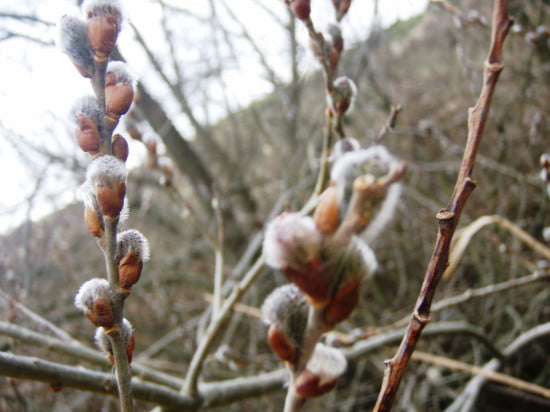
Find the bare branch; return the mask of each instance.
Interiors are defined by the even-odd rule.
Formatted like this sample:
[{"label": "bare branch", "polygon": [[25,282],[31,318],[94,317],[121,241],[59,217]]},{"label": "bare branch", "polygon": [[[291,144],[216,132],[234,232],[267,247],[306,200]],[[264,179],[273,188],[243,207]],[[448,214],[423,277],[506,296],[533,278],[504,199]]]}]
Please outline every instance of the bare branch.
[{"label": "bare branch", "polygon": [[439,229],[435,246],[414,311],[408,327],[407,333],[394,357],[386,363],[385,375],[374,411],[387,411],[391,410],[400,382],[405,372],[406,367],[419,339],[423,329],[430,320],[431,315],[430,310],[432,301],[438,284],[448,264],[448,259],[451,241],[463,208],[475,186],[472,176],[476,156],[488,115],[492,97],[499,75],[503,68],[502,55],[502,47],[512,23],[508,13],[508,4],[506,0],[494,0],[492,40],[484,72],[484,82],[478,102],[470,111],[468,127],[468,137],[461,166],[453,194],[446,209],[441,210],[437,215],[439,223]]}]

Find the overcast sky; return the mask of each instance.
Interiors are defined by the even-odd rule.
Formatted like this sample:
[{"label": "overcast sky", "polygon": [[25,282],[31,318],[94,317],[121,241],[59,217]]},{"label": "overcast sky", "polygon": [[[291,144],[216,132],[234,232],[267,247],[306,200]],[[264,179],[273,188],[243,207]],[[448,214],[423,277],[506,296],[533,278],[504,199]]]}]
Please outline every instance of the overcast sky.
[{"label": "overcast sky", "polygon": [[[40,43],[50,43],[57,38],[56,24],[62,14],[78,14],[73,1],[55,0],[39,0],[15,1],[4,0],[0,6],[0,13],[16,13],[36,16],[44,22],[32,23],[4,18],[0,19],[0,38],[7,32],[16,32],[41,42],[31,41],[21,38],[11,38],[0,42],[0,65],[2,72],[0,79],[0,195],[0,233],[4,233],[22,220],[28,213],[34,219],[75,199],[75,192],[80,182],[64,173],[64,167],[53,167],[43,164],[31,150],[13,151],[12,139],[27,140],[67,158],[73,158],[78,149],[71,138],[66,119],[73,101],[81,95],[90,93],[90,87],[58,49]],[[284,77],[287,69],[284,57],[285,39],[275,21],[264,9],[269,8],[276,15],[284,17],[284,0],[240,0],[227,2],[263,49],[273,68]],[[225,77],[227,92],[236,107],[248,104],[252,100],[272,90],[254,56],[247,56],[244,48],[241,65],[228,69]],[[137,27],[160,59],[168,52],[159,21],[162,14],[155,0],[129,0],[122,2],[129,21]],[[374,0],[355,0],[343,24],[344,38],[348,41],[364,38],[371,28]],[[158,82],[150,73],[148,62],[135,43],[133,33],[128,23],[123,28],[119,41],[120,48],[145,86]],[[380,18],[385,26],[425,10],[427,0],[396,0],[392,1],[379,1]],[[192,46],[201,43],[201,25],[185,28],[190,44],[186,45],[187,58],[199,60],[206,49]],[[313,19],[321,31],[330,21],[330,0],[312,0]],[[187,8],[195,14],[207,17],[209,13],[208,3],[194,0],[165,0],[165,4],[172,4],[180,8]],[[307,50],[300,66],[304,73],[317,67]],[[41,176],[40,189],[30,211],[25,201],[37,187],[36,176]],[[306,51],[307,33],[302,26],[298,24],[300,41]],[[166,101],[170,101],[169,93],[160,86],[153,89]],[[139,162],[140,149],[137,145],[132,151],[130,161]],[[231,28],[230,17],[221,9],[220,17]],[[177,125],[184,130],[188,128],[183,116],[176,116],[181,120]],[[212,106],[210,115],[222,116],[222,110]],[[177,108],[168,105],[167,109],[173,117],[177,114]],[[219,84],[210,86],[214,94]]]}]

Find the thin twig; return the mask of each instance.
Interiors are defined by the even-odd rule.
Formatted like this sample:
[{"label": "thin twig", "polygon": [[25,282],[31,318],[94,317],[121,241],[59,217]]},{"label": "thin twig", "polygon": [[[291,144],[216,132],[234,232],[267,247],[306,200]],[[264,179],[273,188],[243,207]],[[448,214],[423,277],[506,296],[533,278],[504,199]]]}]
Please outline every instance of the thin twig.
[{"label": "thin twig", "polygon": [[198,380],[203,361],[204,360],[223,324],[231,313],[234,305],[250,287],[259,275],[264,267],[264,259],[260,256],[234,289],[221,308],[216,318],[211,321],[197,349],[194,354],[188,369],[184,386],[182,388],[182,392],[186,393],[191,396],[196,396],[198,392]]},{"label": "thin twig", "polygon": [[382,128],[377,135],[374,141],[376,143],[380,142],[388,132],[390,132],[394,129],[397,119],[397,117],[402,110],[402,106],[399,104],[393,105],[391,107],[390,113],[385,123]]},{"label": "thin twig", "polygon": [[12,298],[1,289],[0,290],[0,298],[7,302],[10,306],[16,309],[23,315],[39,325],[49,330],[58,337],[63,340],[69,342],[79,342],[71,336],[65,331],[58,327],[54,324],[36,313],[21,303],[17,301]]},{"label": "thin twig", "polygon": [[421,351],[415,351],[412,356],[412,359],[444,367],[445,368],[470,373],[468,374],[482,376],[488,380],[506,385],[513,388],[548,398],[550,398],[550,390],[539,385],[533,384],[506,374],[484,369],[467,363]]},{"label": "thin twig", "polygon": [[374,411],[389,411],[392,407],[400,382],[405,372],[407,365],[425,326],[429,323],[431,315],[430,309],[437,286],[448,264],[448,259],[451,241],[463,208],[475,186],[472,176],[476,156],[488,115],[492,97],[498,78],[503,68],[502,53],[503,44],[512,23],[508,13],[508,4],[506,0],[494,0],[493,25],[491,44],[484,71],[484,82],[478,102],[469,112],[468,135],[462,163],[453,193],[447,208],[440,211],[437,215],[439,226],[436,242],[415,308],[405,335],[394,357],[386,362],[386,367],[383,381]]},{"label": "thin twig", "polygon": [[[237,312],[259,319],[262,317],[261,310],[255,307],[248,305],[240,303],[235,303],[233,308],[235,312]],[[214,295],[207,293],[203,294],[205,300],[209,303],[213,303],[214,299]],[[221,302],[222,306],[225,302],[225,300]]]},{"label": "thin twig", "polygon": [[[530,284],[539,281],[546,281],[550,280],[550,271],[536,271],[528,275],[489,285],[475,289],[468,289],[458,295],[450,296],[434,303],[430,311],[433,313],[439,312],[445,309],[468,301],[473,298],[479,298],[488,296],[494,294]],[[380,328],[376,328],[376,331],[386,330],[390,330],[407,324],[410,318],[408,315],[388,325]]]},{"label": "thin twig", "polygon": [[215,259],[214,282],[214,297],[212,311],[212,321],[216,318],[221,307],[222,297],[223,275],[224,257],[223,250],[224,236],[225,238],[224,229],[224,223],[220,206],[220,201],[217,193],[215,190],[212,202],[212,206],[214,210],[214,214],[216,219],[216,223],[217,237],[215,247]]},{"label": "thin twig", "polygon": [[491,224],[496,224],[510,232],[517,238],[522,241],[534,251],[550,262],[550,249],[522,229],[517,225],[501,216],[494,215],[492,216],[482,216],[463,228],[456,232],[455,241],[453,241],[449,259],[450,263],[443,276],[444,279],[450,277],[456,268],[464,252],[472,237],[481,229]]}]

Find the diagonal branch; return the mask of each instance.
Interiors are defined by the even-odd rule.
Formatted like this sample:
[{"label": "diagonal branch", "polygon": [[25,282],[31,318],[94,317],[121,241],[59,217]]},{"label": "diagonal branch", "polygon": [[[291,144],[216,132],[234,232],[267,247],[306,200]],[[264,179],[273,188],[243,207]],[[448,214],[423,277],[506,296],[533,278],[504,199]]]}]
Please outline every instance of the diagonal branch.
[{"label": "diagonal branch", "polygon": [[414,311],[409,323],[406,334],[393,358],[386,362],[386,368],[382,385],[374,411],[390,411],[401,380],[424,327],[429,323],[431,315],[430,311],[433,298],[438,284],[447,266],[451,241],[463,209],[469,196],[476,186],[472,176],[476,156],[489,112],[492,96],[499,76],[503,68],[502,53],[503,44],[512,23],[508,13],[508,2],[504,0],[494,0],[493,11],[491,47],[485,64],[483,85],[477,104],[469,111],[468,136],[461,166],[453,193],[447,207],[438,212],[437,216],[439,227],[433,253],[429,263]]}]

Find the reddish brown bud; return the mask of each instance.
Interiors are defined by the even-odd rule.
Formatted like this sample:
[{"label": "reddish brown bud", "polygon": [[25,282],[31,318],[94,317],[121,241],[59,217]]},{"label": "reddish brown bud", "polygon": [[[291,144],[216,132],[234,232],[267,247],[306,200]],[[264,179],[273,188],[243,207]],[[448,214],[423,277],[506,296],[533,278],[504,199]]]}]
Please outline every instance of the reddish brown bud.
[{"label": "reddish brown bud", "polygon": [[331,38],[329,55],[329,59],[330,67],[335,70],[339,62],[342,51],[343,51],[344,43],[340,27],[336,25],[330,25],[328,31]]},{"label": "reddish brown bud", "polygon": [[121,210],[124,204],[124,199],[126,187],[126,183],[122,181],[112,188],[108,186],[98,185],[97,192],[96,192],[99,205],[103,214],[111,218],[115,218],[119,216]]},{"label": "reddish brown bud", "polygon": [[325,311],[324,318],[325,326],[330,329],[340,322],[349,317],[358,304],[360,296],[360,290],[361,278],[357,279],[353,279],[340,286],[335,296],[331,300],[327,306]]},{"label": "reddish brown bud", "polygon": [[129,153],[129,148],[128,144],[126,140],[123,136],[119,134],[114,134],[112,142],[112,152],[115,157],[126,163]]},{"label": "reddish brown bud", "polygon": [[261,309],[263,320],[270,325],[267,339],[275,353],[282,359],[293,364],[296,362],[298,355],[298,349],[302,344],[303,336],[307,323],[307,319],[309,308],[307,304],[303,293],[293,284],[287,284],[276,289],[265,299]]},{"label": "reddish brown bud", "polygon": [[108,58],[108,57],[115,47],[119,31],[119,19],[112,15],[104,15],[106,16],[90,17],[88,18],[87,25],[88,36],[91,47],[97,57],[104,59]]},{"label": "reddish brown bud", "polygon": [[135,344],[135,338],[133,334],[129,339],[128,343],[126,347],[126,352],[128,360],[128,364],[132,362],[133,353]]},{"label": "reddish brown bud", "polygon": [[138,256],[134,252],[130,252],[120,260],[119,267],[119,284],[122,289],[130,289],[139,280],[143,266],[143,261],[139,260]]},{"label": "reddish brown bud", "polygon": [[308,20],[310,16],[310,0],[290,0],[290,6],[297,18],[304,21]]},{"label": "reddish brown bud", "polygon": [[340,56],[340,52],[338,52],[333,46],[330,50],[329,57],[329,64],[332,70],[335,70],[337,67],[339,62]]},{"label": "reddish brown bud", "polygon": [[296,380],[295,384],[295,388],[296,392],[300,397],[304,398],[308,398],[320,396],[325,394],[331,391],[335,387],[337,383],[337,378],[324,383],[320,383],[320,377],[314,374],[306,369],[300,374]]},{"label": "reddish brown bud", "polygon": [[103,235],[104,229],[102,218],[98,215],[97,211],[88,205],[86,205],[84,211],[84,217],[86,225],[90,233],[95,237],[100,237]]},{"label": "reddish brown bud", "polygon": [[123,83],[105,87],[106,109],[107,113],[113,113],[118,115],[122,115],[126,113],[129,109],[132,103],[134,93],[133,86],[130,84]]},{"label": "reddish brown bud", "polygon": [[336,385],[338,378],[345,372],[347,365],[346,359],[340,351],[334,348],[318,343],[312,355],[305,368],[296,379],[294,383],[296,392],[300,397],[305,398],[313,397],[322,395],[333,389]]},{"label": "reddish brown bud", "polygon": [[97,154],[99,150],[101,137],[98,129],[98,125],[89,117],[83,114],[79,114],[77,117],[77,127],[75,131],[77,142],[81,149],[85,152],[87,152],[91,155]]},{"label": "reddish brown bud", "polygon": [[277,328],[273,323],[268,330],[268,335],[267,339],[272,349],[279,357],[281,359],[292,364],[296,363],[296,349],[292,343],[288,340],[284,333]]},{"label": "reddish brown bud", "polygon": [[341,116],[347,113],[353,105],[357,92],[357,88],[354,82],[350,78],[343,76],[334,80],[333,86],[334,86],[329,102],[330,105],[335,112]]},{"label": "reddish brown bud", "polygon": [[128,230],[118,234],[117,238],[117,242],[119,266],[119,284],[122,289],[129,290],[139,280],[143,266],[143,262],[148,260],[150,253],[148,241],[138,230]]},{"label": "reddish brown bud", "polygon": [[332,40],[332,46],[333,50],[339,54],[343,51],[344,43],[343,39],[341,35],[333,35]]},{"label": "reddish brown bud", "polygon": [[340,21],[347,13],[351,4],[351,0],[333,0],[333,4],[336,10],[337,14],[337,20]]},{"label": "reddish brown bud", "polygon": [[313,217],[319,231],[325,236],[334,233],[340,222],[338,202],[338,193],[335,186],[330,186],[323,192],[315,209]]},{"label": "reddish brown bud", "polygon": [[98,297],[93,302],[92,310],[86,310],[85,314],[92,323],[96,326],[100,326],[106,329],[113,328],[114,322],[111,302],[108,298]]},{"label": "reddish brown bud", "polygon": [[309,304],[315,307],[321,306],[327,303],[330,293],[330,280],[329,275],[325,270],[323,263],[318,257],[312,261],[305,264],[299,269],[295,269],[290,267],[283,268],[283,272],[289,281],[293,283],[304,293]]}]

